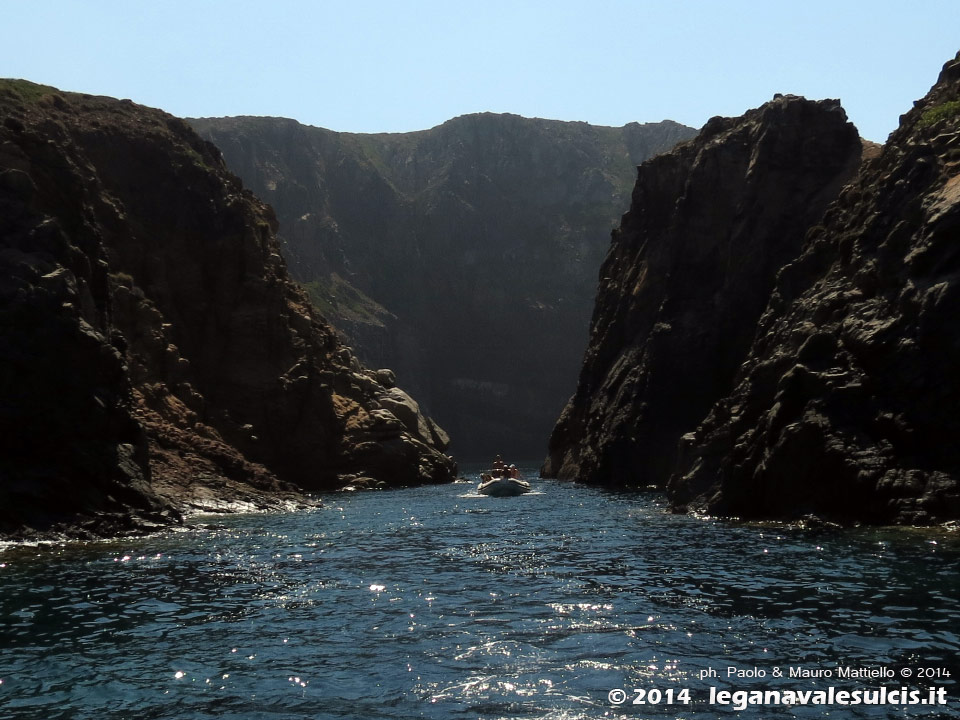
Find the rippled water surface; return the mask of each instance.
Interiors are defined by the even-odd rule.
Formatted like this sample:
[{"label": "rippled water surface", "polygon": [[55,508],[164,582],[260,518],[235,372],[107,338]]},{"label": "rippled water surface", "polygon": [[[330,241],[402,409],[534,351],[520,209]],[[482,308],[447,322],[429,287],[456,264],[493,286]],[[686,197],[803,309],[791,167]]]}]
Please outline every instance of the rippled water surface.
[{"label": "rippled water surface", "polygon": [[[476,496],[468,483],[401,491],[329,496],[326,508],[308,512],[209,518],[205,527],[149,539],[62,547],[9,548],[0,554],[0,718],[467,718],[960,717],[957,680],[960,621],[960,539],[947,531],[807,530],[732,525],[666,514],[655,496],[610,493],[567,484],[535,481],[536,494],[500,500]],[[948,705],[748,706],[742,712],[710,701],[710,691],[825,690],[832,685],[839,690],[902,688],[944,687]],[[887,680],[772,678],[774,667],[836,670],[837,666],[891,668],[898,676]],[[903,669],[942,668],[952,677],[903,679]],[[767,672],[766,678],[727,678],[728,666]],[[635,688],[662,693],[655,704],[634,705]],[[626,689],[626,704],[612,705],[609,692]]]}]

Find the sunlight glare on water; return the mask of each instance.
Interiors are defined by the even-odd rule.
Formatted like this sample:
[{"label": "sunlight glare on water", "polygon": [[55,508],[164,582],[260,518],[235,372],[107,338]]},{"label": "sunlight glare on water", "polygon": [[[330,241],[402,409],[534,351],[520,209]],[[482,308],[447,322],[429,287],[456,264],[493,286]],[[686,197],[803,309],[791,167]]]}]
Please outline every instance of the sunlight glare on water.
[{"label": "sunlight glare on water", "polygon": [[[478,496],[467,483],[400,491],[331,495],[323,509],[285,514],[209,517],[205,526],[142,540],[67,546],[7,547],[0,556],[0,716],[28,720],[59,718],[447,718],[786,717],[957,717],[956,660],[960,642],[960,541],[945,530],[802,530],[771,526],[741,526],[668,514],[657,496],[614,493],[563,483],[534,481],[535,494],[501,499]],[[705,668],[837,667],[946,667],[953,677],[909,681],[910,688],[945,687],[951,702],[945,706],[750,707],[740,712],[707,704],[709,690],[876,688],[878,681],[701,678]],[[631,705],[634,690],[689,691],[691,702]],[[625,705],[611,704],[609,692],[622,688],[630,695]]]}]

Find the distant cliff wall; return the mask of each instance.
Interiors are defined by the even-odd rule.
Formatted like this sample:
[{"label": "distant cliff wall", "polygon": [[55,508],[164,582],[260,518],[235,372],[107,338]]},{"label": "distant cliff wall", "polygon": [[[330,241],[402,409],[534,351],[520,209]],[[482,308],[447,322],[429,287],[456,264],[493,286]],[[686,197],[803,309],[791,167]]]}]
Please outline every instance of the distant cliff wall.
[{"label": "distant cliff wall", "polygon": [[130,522],[164,523],[188,507],[233,500],[267,503],[279,494],[336,487],[362,477],[395,485],[452,480],[454,465],[442,452],[447,439],[406,393],[393,386],[393,373],[366,371],[315,312],[305,294],[290,280],[275,235],[275,217],[223,165],[220,153],[177,118],[124,101],[65,93],[22,81],[0,81],[0,476],[0,532],[39,530],[82,520],[93,535]]},{"label": "distant cliff wall", "polygon": [[702,419],[713,403],[731,389],[736,372],[746,356],[779,268],[799,255],[807,228],[818,220],[860,162],[861,145],[857,133],[836,100],[813,102],[796,96],[780,97],[738,118],[713,118],[694,140],[641,164],[629,211],[623,218],[603,264],[587,349],[575,394],[553,431],[543,475],[601,484],[663,487],[674,467],[676,442]]},{"label": "distant cliff wall", "polygon": [[401,134],[361,135],[337,133],[277,118],[234,118],[191,120],[195,128],[223,151],[227,164],[276,209],[290,270],[311,292],[312,299],[328,319],[350,337],[360,356],[377,365],[390,366],[450,432],[457,453],[482,458],[496,452],[525,457],[542,455],[543,441],[570,391],[584,349],[597,269],[609,243],[609,232],[626,205],[638,163],[693,135],[695,131],[672,122],[611,128],[483,113],[460,117],[431,130]]}]

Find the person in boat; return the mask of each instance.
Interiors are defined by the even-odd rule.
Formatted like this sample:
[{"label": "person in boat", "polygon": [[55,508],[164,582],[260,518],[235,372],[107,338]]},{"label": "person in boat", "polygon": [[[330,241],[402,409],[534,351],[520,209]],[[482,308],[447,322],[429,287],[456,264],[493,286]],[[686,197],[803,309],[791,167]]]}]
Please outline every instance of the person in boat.
[{"label": "person in boat", "polygon": [[509,477],[513,479],[520,479],[520,474],[518,469],[515,464],[510,464],[508,471]]},{"label": "person in boat", "polygon": [[492,472],[491,474],[495,477],[503,477],[505,469],[505,465],[500,454],[497,454],[494,461],[493,460]]}]

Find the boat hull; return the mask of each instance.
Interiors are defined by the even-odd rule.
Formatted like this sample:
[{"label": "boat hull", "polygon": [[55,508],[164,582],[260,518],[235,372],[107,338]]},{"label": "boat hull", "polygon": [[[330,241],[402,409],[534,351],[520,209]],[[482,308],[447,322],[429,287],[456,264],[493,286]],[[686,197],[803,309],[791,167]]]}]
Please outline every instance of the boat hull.
[{"label": "boat hull", "polygon": [[517,496],[530,492],[531,488],[530,484],[526,481],[510,478],[493,478],[493,479],[481,482],[477,489],[477,493],[493,497],[504,497]]}]

